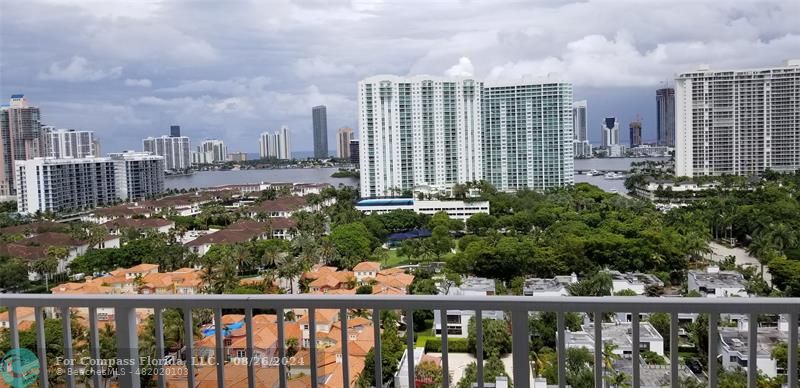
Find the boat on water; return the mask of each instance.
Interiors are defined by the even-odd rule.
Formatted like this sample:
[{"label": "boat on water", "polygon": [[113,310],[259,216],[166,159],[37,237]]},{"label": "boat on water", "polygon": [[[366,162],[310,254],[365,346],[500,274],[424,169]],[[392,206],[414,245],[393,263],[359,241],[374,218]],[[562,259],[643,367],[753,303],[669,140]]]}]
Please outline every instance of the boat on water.
[{"label": "boat on water", "polygon": [[619,180],[624,179],[627,177],[625,175],[616,173],[614,172],[610,172],[605,174],[604,178],[608,180]]},{"label": "boat on water", "polygon": [[598,170],[594,169],[591,170],[585,173],[585,175],[590,176],[601,175],[601,174]]}]

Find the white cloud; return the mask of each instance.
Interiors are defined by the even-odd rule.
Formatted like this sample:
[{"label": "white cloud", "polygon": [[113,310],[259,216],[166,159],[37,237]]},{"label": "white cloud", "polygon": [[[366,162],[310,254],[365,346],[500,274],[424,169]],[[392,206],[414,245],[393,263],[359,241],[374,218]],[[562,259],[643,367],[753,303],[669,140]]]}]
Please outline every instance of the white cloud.
[{"label": "white cloud", "polygon": [[263,76],[257,76],[252,78],[247,78],[241,77],[224,80],[192,80],[182,81],[179,85],[172,87],[157,89],[157,92],[176,94],[189,94],[206,93],[226,95],[232,95],[255,94],[262,93],[265,88],[273,82],[269,77]]},{"label": "white cloud", "polygon": [[48,71],[39,73],[38,78],[44,80],[54,80],[72,82],[97,81],[104,79],[114,79],[120,77],[123,68],[119,66],[108,69],[103,69],[92,66],[86,58],[79,56],[73,56],[68,63],[62,62],[55,62],[50,65]]},{"label": "white cloud", "polygon": [[151,80],[145,78],[143,79],[127,79],[123,82],[126,86],[135,87],[141,87],[148,88],[152,86],[152,84]]},{"label": "white cloud", "polygon": [[445,75],[452,77],[470,77],[474,75],[474,67],[470,59],[466,57],[461,57],[456,65],[454,65],[445,71]]},{"label": "white cloud", "polygon": [[295,74],[300,78],[305,79],[317,77],[337,76],[347,74],[353,74],[356,70],[354,66],[350,64],[337,64],[332,60],[317,56],[312,58],[301,58],[296,61],[294,69]]}]

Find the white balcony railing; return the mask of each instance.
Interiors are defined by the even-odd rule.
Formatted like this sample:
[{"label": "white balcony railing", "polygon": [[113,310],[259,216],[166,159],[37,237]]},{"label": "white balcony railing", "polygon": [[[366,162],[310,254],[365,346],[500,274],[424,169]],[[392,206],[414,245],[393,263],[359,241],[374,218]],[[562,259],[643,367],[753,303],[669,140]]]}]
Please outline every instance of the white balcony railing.
[{"label": "white balcony railing", "polygon": [[[797,365],[799,298],[656,298],[634,297],[530,297],[508,296],[466,297],[442,296],[339,296],[293,295],[195,295],[189,296],[155,295],[57,295],[5,294],[0,297],[0,306],[9,307],[10,344],[12,348],[20,347],[15,307],[35,307],[37,344],[41,372],[40,387],[47,387],[48,383],[43,315],[45,308],[57,308],[63,317],[68,317],[71,308],[89,308],[89,346],[92,359],[100,359],[97,318],[97,309],[115,308],[117,359],[138,360],[138,339],[135,310],[139,308],[155,309],[155,332],[157,349],[164,349],[162,309],[173,308],[184,310],[184,316],[191,316],[191,309],[213,309],[215,322],[221,322],[222,309],[244,309],[248,360],[253,356],[253,327],[252,318],[254,309],[276,309],[278,344],[284,344],[283,312],[289,309],[308,309],[310,345],[310,366],[317,366],[315,309],[339,309],[342,322],[342,354],[347,354],[348,327],[346,323],[348,309],[371,309],[372,313],[375,347],[375,376],[382,376],[380,332],[380,310],[402,310],[407,318],[412,316],[414,310],[439,310],[444,317],[447,310],[474,310],[479,317],[482,311],[501,310],[510,313],[513,367],[513,383],[516,388],[529,388],[531,372],[529,350],[529,312],[541,311],[557,313],[557,336],[558,385],[563,388],[566,384],[565,312],[587,312],[597,318],[608,312],[630,312],[632,321],[632,344],[638,344],[640,338],[639,313],[671,313],[670,346],[671,387],[679,387],[678,332],[678,315],[682,313],[700,313],[709,315],[708,356],[708,386],[717,387],[718,322],[720,314],[746,314],[751,323],[757,322],[760,314],[782,314],[789,317],[788,365]],[[603,387],[602,325],[594,325],[594,379],[596,387]],[[138,365],[119,365],[118,382],[122,388],[139,387]],[[483,388],[482,346],[483,340],[481,320],[476,321],[477,387]],[[64,351],[65,359],[73,358],[70,319],[62,319]],[[215,360],[224,360],[222,330],[215,330]],[[448,371],[447,330],[442,330],[442,370]],[[748,362],[748,387],[756,387],[757,362]],[[409,318],[406,337],[409,354],[413,354],[415,332]],[[187,357],[187,382],[189,387],[195,387],[194,367],[192,357]],[[797,368],[788,367],[788,387],[798,388]],[[639,387],[641,382],[639,362],[633,362],[632,387]],[[279,362],[279,387],[287,387],[286,366]],[[748,360],[757,360],[757,341],[748,341]],[[248,386],[256,387],[254,364],[248,363]],[[224,381],[224,363],[216,362],[216,371],[219,387]],[[343,358],[343,386],[350,380],[347,356]],[[408,357],[408,381],[415,381],[413,357]],[[185,338],[192,338],[192,319],[184,319]],[[749,338],[758,338],[757,323],[748,326]],[[632,359],[639,360],[639,346],[632,346]],[[74,376],[66,376],[66,386],[75,387]],[[310,367],[311,381],[318,381],[316,368]],[[193,354],[191,341],[186,342],[186,354]],[[446,372],[442,384],[448,388],[451,383]],[[93,387],[101,386],[100,376],[93,378]],[[278,346],[279,357],[285,357],[285,346]],[[159,376],[158,386],[163,388],[166,384],[163,376]]]}]

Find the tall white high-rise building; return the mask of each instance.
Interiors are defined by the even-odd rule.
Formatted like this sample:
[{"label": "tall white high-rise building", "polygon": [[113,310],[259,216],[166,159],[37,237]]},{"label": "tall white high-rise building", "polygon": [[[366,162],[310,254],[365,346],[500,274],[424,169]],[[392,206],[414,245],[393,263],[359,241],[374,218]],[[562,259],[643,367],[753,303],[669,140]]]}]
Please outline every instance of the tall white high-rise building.
[{"label": "tall white high-rise building", "polygon": [[421,77],[376,76],[360,81],[358,102],[359,110],[361,196],[366,197],[385,196],[413,190],[418,185],[437,190],[450,190],[455,183],[480,180],[482,176],[481,141],[481,83],[470,79],[445,79]]},{"label": "tall white high-rise building", "polygon": [[43,126],[41,136],[42,152],[41,156],[57,158],[82,158],[92,156],[100,156],[95,148],[97,142],[93,131],[66,129],[60,129],[50,126]]},{"label": "tall white high-rise building", "polygon": [[39,212],[69,213],[111,204],[118,201],[129,199],[134,200],[147,198],[164,191],[164,176],[163,157],[152,155],[148,153],[126,152],[103,157],[65,158],[38,157],[28,160],[16,162],[18,211],[23,214],[31,214]]},{"label": "tall white high-rise building", "polygon": [[31,159],[41,155],[41,134],[40,111],[38,107],[31,106],[23,94],[15,94],[10,97],[9,105],[0,105],[0,196],[6,196],[13,195],[16,187],[15,180],[15,161]]},{"label": "tall white high-rise building", "polygon": [[615,117],[606,117],[603,121],[601,128],[601,147],[606,148],[619,144],[619,124]]},{"label": "tall white high-rise building", "polygon": [[291,159],[290,143],[288,126],[282,126],[279,130],[274,133],[264,132],[259,135],[259,154],[261,158],[273,158],[285,160]]},{"label": "tall white high-rise building", "polygon": [[277,158],[286,160],[291,159],[290,142],[289,130],[287,126],[283,125],[276,134],[277,154]]},{"label": "tall white high-rise building", "polygon": [[197,147],[197,151],[192,154],[192,162],[195,164],[210,164],[223,162],[228,160],[228,155],[227,148],[222,140],[214,139],[205,140]]},{"label": "tall white high-rise building", "polygon": [[554,78],[538,80],[488,81],[483,84],[482,99],[482,143],[483,179],[491,183],[499,190],[514,191],[525,188],[539,190],[574,184],[572,108],[572,85]]},{"label": "tall white high-rise building", "polygon": [[574,136],[573,137],[573,153],[576,158],[590,157],[592,153],[592,149],[588,139],[588,104],[586,100],[582,100],[578,101],[575,101],[572,106],[572,119]]},{"label": "tall white high-rise building", "polygon": [[533,81],[523,80],[512,82],[499,81],[483,82],[471,79],[448,79],[419,76],[415,77],[375,76],[359,82],[359,106],[361,195],[365,197],[388,196],[418,189],[449,192],[456,183],[487,180],[502,190],[514,190],[525,187],[539,189],[571,184],[573,179],[572,144],[573,140],[571,111],[572,89],[570,84],[551,79]]},{"label": "tall white high-rise building", "polygon": [[336,154],[337,158],[344,159],[348,159],[350,156],[350,142],[353,138],[353,132],[352,128],[346,127],[342,127],[337,130]]},{"label": "tall white high-rise building", "polygon": [[149,198],[164,191],[164,157],[152,154],[148,152],[125,151],[118,153],[109,153],[107,157],[115,163],[115,177],[118,197],[123,200],[137,200]]},{"label": "tall white high-rise building", "polygon": [[155,155],[163,156],[165,160],[165,169],[175,171],[188,169],[191,165],[191,152],[190,139],[185,136],[168,136],[164,135],[159,137],[148,137],[143,140],[143,151],[151,153]]},{"label": "tall white high-rise building", "polygon": [[733,70],[712,70],[707,66],[677,75],[675,88],[676,164],[675,171],[678,176],[699,176],[728,174],[745,176],[761,174],[767,169],[775,171],[796,171],[800,169],[800,59],[787,61],[784,66],[768,68]]}]

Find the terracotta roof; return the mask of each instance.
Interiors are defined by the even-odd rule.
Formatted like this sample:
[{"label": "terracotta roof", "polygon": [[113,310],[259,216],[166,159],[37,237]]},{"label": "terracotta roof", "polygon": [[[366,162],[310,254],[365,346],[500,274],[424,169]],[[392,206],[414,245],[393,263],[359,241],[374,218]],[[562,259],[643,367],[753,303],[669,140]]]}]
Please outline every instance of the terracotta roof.
[{"label": "terracotta roof", "polygon": [[56,232],[45,232],[26,239],[19,242],[20,244],[33,245],[37,244],[43,246],[49,246],[72,247],[84,245],[87,243],[74,238],[70,235],[66,233]]},{"label": "terracotta roof", "polygon": [[151,271],[155,270],[156,272],[159,268],[159,264],[151,264],[143,263],[126,269],[122,269],[123,274],[124,273],[138,273]]},{"label": "terracotta roof", "polygon": [[296,223],[293,219],[284,217],[273,217],[269,219],[270,228],[275,229],[284,229],[282,230],[292,229],[296,228]]},{"label": "terracotta roof", "polygon": [[[338,320],[339,309],[315,309],[315,321],[317,325],[324,324],[332,324]],[[297,320],[297,323],[302,324],[309,324],[308,315],[306,312],[301,318]]]},{"label": "terracotta roof", "polygon": [[145,215],[150,213],[150,210],[140,206],[132,206],[129,204],[120,205],[111,207],[97,209],[92,212],[92,214],[98,217],[130,217],[136,215]]},{"label": "terracotta roof", "polygon": [[139,230],[150,229],[156,229],[171,225],[175,226],[173,221],[160,218],[119,218],[107,222],[103,224],[107,229],[114,230],[126,228]]},{"label": "terracotta roof", "polygon": [[298,210],[308,205],[306,197],[294,196],[287,196],[272,200],[268,200],[252,206],[248,209],[252,212],[281,212]]},{"label": "terracotta roof", "polygon": [[[247,365],[231,364],[224,365],[224,384],[220,385],[229,388],[246,388],[248,385]],[[197,374],[195,378],[195,388],[218,388],[216,366],[205,366],[197,368]],[[257,367],[255,370],[255,386],[260,387],[270,387],[277,386],[279,373],[277,367]],[[176,387],[183,383],[182,387],[186,386],[185,377],[182,381],[176,381]]]},{"label": "terracotta roof", "polygon": [[367,272],[376,272],[380,271],[380,267],[381,267],[380,263],[376,262],[366,261],[364,262],[358,263],[353,269],[354,271]]},{"label": "terracotta roof", "polygon": [[69,230],[69,225],[67,224],[48,221],[40,221],[42,222],[37,222],[0,228],[0,234],[5,235],[12,235],[17,234],[28,235],[41,233],[54,231],[55,232],[65,232]]}]

